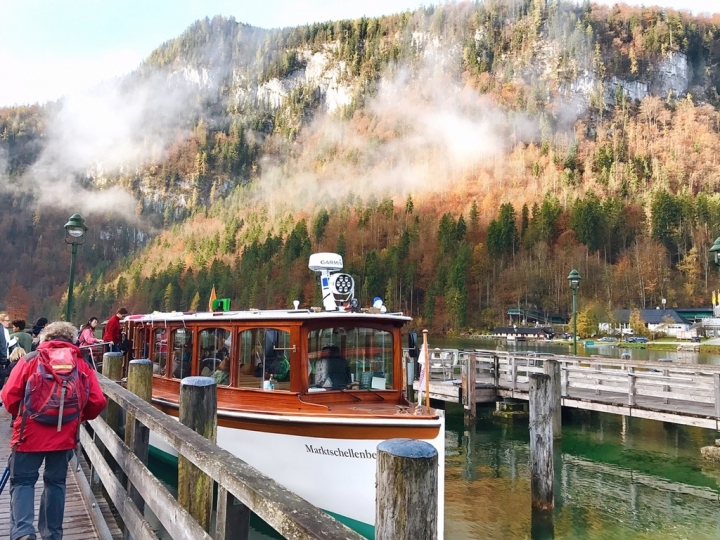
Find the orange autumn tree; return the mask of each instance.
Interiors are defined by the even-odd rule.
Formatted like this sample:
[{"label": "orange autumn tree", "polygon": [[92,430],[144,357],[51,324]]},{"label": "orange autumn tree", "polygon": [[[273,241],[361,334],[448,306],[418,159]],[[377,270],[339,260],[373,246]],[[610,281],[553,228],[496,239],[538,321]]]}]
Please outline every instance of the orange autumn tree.
[{"label": "orange autumn tree", "polygon": [[12,319],[25,319],[29,313],[32,302],[31,296],[28,292],[22,285],[16,284],[10,288],[5,297],[4,302],[7,311],[11,318]]}]

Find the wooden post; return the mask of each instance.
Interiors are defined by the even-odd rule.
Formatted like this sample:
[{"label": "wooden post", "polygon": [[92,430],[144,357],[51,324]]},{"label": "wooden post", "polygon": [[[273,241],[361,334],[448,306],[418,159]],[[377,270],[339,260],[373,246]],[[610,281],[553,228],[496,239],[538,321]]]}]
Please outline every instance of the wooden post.
[{"label": "wooden post", "polygon": [[476,393],[476,354],[468,354],[466,363],[467,369],[467,373],[464,381],[466,386],[464,398],[465,404],[465,420],[474,420],[476,417],[477,404]]},{"label": "wooden post", "polygon": [[497,391],[498,387],[499,389],[500,376],[500,372],[499,357],[496,355],[493,356],[494,376],[494,385]]},{"label": "wooden post", "polygon": [[424,352],[425,372],[425,393],[426,409],[430,409],[430,397],[429,393],[430,381],[430,365],[429,360],[428,337],[428,330],[424,328],[423,333],[423,345],[425,353]]},{"label": "wooden post", "polygon": [[[596,374],[595,382],[596,386],[600,386],[602,383],[602,379],[600,378],[600,374]],[[593,364],[593,369],[597,371],[601,371],[601,365],[597,364]],[[596,395],[600,395],[601,392],[599,388],[595,388],[595,393]]]},{"label": "wooden post", "polygon": [[438,497],[438,454],[436,449],[427,442],[410,439],[391,439],[378,444],[376,482],[377,486],[376,505],[375,540],[433,540],[437,539]]},{"label": "wooden post", "polygon": [[[152,396],[153,366],[151,361],[147,359],[137,359],[129,362],[127,384],[127,389],[150,404]],[[125,442],[133,453],[146,465],[148,461],[149,437],[149,429],[131,415],[127,413],[126,420]],[[144,501],[133,485],[129,483],[127,487],[128,493],[142,515],[144,509]]]},{"label": "wooden post", "polygon": [[248,540],[249,536],[250,509],[239,501],[222,486],[218,486],[218,492],[216,522],[216,528],[214,540]]},{"label": "wooden post", "polygon": [[720,417],[720,373],[713,373],[714,383],[715,407],[715,412],[717,417]]},{"label": "wooden post", "polygon": [[[181,380],[180,388],[179,420],[184,425],[192,429],[214,443],[217,437],[217,400],[216,383],[214,378],[191,376]],[[193,517],[204,530],[209,531],[213,502],[213,479],[206,475],[180,454],[178,464],[178,501]]]},{"label": "wooden post", "polygon": [[553,511],[545,511],[533,508],[531,510],[531,529],[530,536],[531,540],[554,540],[555,537],[554,532]]},{"label": "wooden post", "polygon": [[[118,352],[109,352],[104,354],[103,359],[102,374],[111,380],[116,382],[121,380],[123,372],[123,367],[124,359],[122,353]],[[118,432],[120,428],[122,420],[122,410],[119,405],[110,400],[105,410],[105,421],[114,431]]]},{"label": "wooden post", "polygon": [[530,466],[532,507],[541,510],[552,510],[554,505],[553,494],[554,475],[552,418],[550,411],[552,396],[549,375],[534,373],[530,375],[529,394],[530,409],[529,413],[530,443]]},{"label": "wooden post", "polygon": [[409,357],[406,357],[403,353],[402,360],[402,379],[403,397],[406,401],[411,399],[411,392],[408,386],[409,381],[411,383],[408,376],[408,363]]},{"label": "wooden post", "polygon": [[[123,372],[123,365],[124,361],[122,353],[118,352],[108,352],[103,354],[102,374],[111,380],[116,382],[121,380]],[[107,406],[102,413],[102,416],[108,425],[114,432],[119,433],[122,421],[122,408],[112,400],[108,400]],[[110,453],[106,451],[105,447],[100,440],[96,438],[96,444],[103,455],[106,462],[110,464],[115,463]],[[95,471],[94,466],[91,471],[92,488],[100,488],[100,479]]]},{"label": "wooden post", "polygon": [[634,372],[635,367],[629,366],[628,369],[628,406],[635,406],[636,384],[636,376]]},{"label": "wooden post", "polygon": [[551,397],[550,412],[552,419],[552,430],[554,439],[558,439],[562,437],[562,419],[561,396],[561,373],[560,364],[557,360],[545,360],[543,366],[544,374],[550,376],[550,393]]},{"label": "wooden post", "polygon": [[515,357],[511,356],[509,356],[511,370],[512,386],[513,396],[514,398],[514,393],[517,388],[517,368],[516,361]]}]

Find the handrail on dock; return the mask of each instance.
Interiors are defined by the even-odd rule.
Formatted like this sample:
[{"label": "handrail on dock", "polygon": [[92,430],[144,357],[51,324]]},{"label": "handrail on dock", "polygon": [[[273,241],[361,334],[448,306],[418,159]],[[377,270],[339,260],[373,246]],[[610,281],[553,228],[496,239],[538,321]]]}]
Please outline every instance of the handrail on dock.
[{"label": "handrail on dock", "polygon": [[595,357],[584,357],[543,353],[482,350],[459,351],[457,364],[452,364],[442,350],[435,350],[435,362],[431,361],[430,378],[430,394],[432,398],[463,403],[469,416],[474,416],[474,404],[481,402],[493,402],[500,398],[528,399],[528,385],[531,374],[543,374],[546,362],[553,361],[560,365],[561,392],[563,406],[621,414],[716,429],[720,429],[720,366],[681,364]]},{"label": "handrail on dock", "polygon": [[[128,532],[136,540],[149,540],[157,538],[143,517],[142,508],[145,504],[153,511],[169,534],[176,540],[229,540],[226,520],[237,520],[238,511],[254,513],[286,538],[309,539],[336,539],[359,540],[363,537],[233,455],[171,417],[158,410],[149,403],[105,376],[98,374],[98,379],[105,395],[127,413],[128,423],[133,425],[133,440],[126,444],[116,433],[118,426],[111,426],[101,418],[90,421],[94,436],[83,427],[80,436],[82,447],[96,474],[100,477]],[[136,453],[136,441],[147,440],[148,429],[218,484],[217,514],[215,534],[211,535],[201,527],[189,513],[147,468],[142,456],[143,448]],[[122,470],[124,477],[119,481],[107,461],[108,454]],[[232,538],[246,538],[248,524],[244,523],[244,530],[233,532]],[[118,421],[120,415],[108,413],[108,420],[112,423]],[[147,460],[147,442],[143,453]]]}]

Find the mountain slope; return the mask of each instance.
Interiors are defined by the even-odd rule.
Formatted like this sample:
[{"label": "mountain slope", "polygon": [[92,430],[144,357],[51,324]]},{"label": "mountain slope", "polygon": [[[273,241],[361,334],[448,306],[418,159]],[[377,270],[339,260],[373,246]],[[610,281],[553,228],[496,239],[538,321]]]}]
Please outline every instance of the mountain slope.
[{"label": "mountain slope", "polygon": [[[718,172],[713,153],[718,138],[718,20],[650,9],[610,8],[562,3],[489,1],[482,4],[452,4],[389,17],[334,22],[268,32],[221,18],[196,22],[184,35],[161,46],[133,75],[112,88],[100,88],[87,99],[129,113],[130,122],[86,123],[87,109],[69,101],[30,111],[2,111],[0,128],[11,183],[25,185],[69,176],[89,187],[88,212],[110,185],[134,195],[136,204],[114,191],[142,240],[153,227],[172,227],[133,260],[120,282],[104,273],[114,256],[82,286],[77,314],[108,310],[117,302],[131,302],[136,309],[187,307],[221,278],[232,297],[259,307],[288,304],[292,295],[310,303],[314,294],[302,257],[310,248],[345,249],[348,261],[361,273],[360,289],[368,297],[389,292],[394,305],[456,328],[499,321],[505,305],[521,302],[554,311],[567,310],[565,284],[551,275],[583,262],[588,275],[610,276],[624,260],[638,272],[639,254],[633,260],[632,248],[656,240],[667,258],[667,273],[632,295],[611,293],[612,279],[587,294],[601,304],[645,305],[661,296],[696,302],[706,285],[709,265],[700,257],[716,224],[700,210],[716,206],[716,198],[692,196],[716,191]],[[492,223],[509,222],[497,209],[510,200],[518,236],[495,237]],[[70,165],[58,157],[77,140],[90,142]],[[519,276],[544,258],[553,259],[526,287]],[[597,253],[597,268],[590,269],[588,254]],[[441,240],[455,226],[455,243]],[[309,233],[296,228],[304,215]],[[687,260],[694,247],[696,272]],[[412,213],[403,210],[409,200],[416,202]]]}]

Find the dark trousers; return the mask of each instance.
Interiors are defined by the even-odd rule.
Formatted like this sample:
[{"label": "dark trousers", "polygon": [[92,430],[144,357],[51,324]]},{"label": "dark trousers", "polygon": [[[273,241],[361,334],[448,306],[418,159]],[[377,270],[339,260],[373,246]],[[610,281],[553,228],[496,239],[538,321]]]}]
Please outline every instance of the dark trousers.
[{"label": "dark trousers", "polygon": [[35,485],[39,477],[39,468],[45,460],[45,467],[43,475],[44,487],[40,502],[38,522],[39,533],[43,540],[61,540],[63,535],[63,522],[68,464],[73,454],[73,450],[43,452],[16,452],[9,458],[10,473],[11,523],[10,540],[15,540],[25,535],[36,533],[33,525],[34,517]]}]

